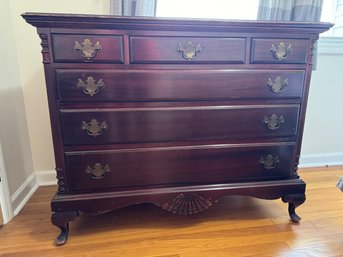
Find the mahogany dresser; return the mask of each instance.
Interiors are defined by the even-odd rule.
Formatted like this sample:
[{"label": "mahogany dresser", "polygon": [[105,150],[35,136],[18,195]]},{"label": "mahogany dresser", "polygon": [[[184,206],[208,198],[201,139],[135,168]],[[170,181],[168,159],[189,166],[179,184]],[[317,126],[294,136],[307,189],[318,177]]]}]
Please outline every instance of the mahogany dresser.
[{"label": "mahogany dresser", "polygon": [[146,202],[155,204],[172,213],[188,215],[200,212],[208,208],[226,195],[244,195],[266,199],[281,199],[289,204],[289,213],[292,221],[296,222],[300,220],[294,209],[305,201],[305,184],[299,177],[297,172],[312,65],[313,49],[319,33],[329,29],[330,23],[292,23],[173,19],[137,18],[105,16],[26,13],[24,19],[37,28],[41,43],[52,129],[58,184],[58,191],[51,203],[52,213],[52,223],[61,229],[61,233],[54,242],[59,245],[66,242],[68,235],[68,223],[76,219],[80,212],[94,214],[102,213],[130,205]]}]

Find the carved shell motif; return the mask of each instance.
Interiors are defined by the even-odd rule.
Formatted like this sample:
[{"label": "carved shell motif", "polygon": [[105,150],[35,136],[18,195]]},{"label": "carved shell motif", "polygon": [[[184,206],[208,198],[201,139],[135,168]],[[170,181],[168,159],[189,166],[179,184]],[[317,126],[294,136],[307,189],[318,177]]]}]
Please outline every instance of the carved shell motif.
[{"label": "carved shell motif", "polygon": [[176,214],[185,215],[190,215],[201,212],[202,211],[208,208],[213,205],[213,204],[212,200],[206,199],[194,193],[194,194],[189,195],[181,194],[168,203],[165,203],[162,207],[163,209]]}]

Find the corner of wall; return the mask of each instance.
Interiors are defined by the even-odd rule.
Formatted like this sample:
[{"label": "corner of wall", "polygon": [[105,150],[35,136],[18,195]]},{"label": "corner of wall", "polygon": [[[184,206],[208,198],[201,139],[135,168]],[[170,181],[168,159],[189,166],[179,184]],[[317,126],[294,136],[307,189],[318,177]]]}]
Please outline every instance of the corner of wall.
[{"label": "corner of wall", "polygon": [[21,210],[25,205],[27,202],[38,188],[39,187],[35,173],[32,173],[11,197],[11,199],[13,210],[14,216],[18,215]]},{"label": "corner of wall", "polygon": [[44,186],[57,185],[56,173],[55,170],[47,170],[45,171],[36,171],[36,175],[38,184],[40,186]]},{"label": "corner of wall", "polygon": [[55,171],[53,170],[49,170],[47,171],[39,171],[31,174],[22,184],[15,193],[11,196],[11,200],[13,211],[14,216],[18,215],[22,209],[35,192],[40,186],[57,185],[57,181]]}]

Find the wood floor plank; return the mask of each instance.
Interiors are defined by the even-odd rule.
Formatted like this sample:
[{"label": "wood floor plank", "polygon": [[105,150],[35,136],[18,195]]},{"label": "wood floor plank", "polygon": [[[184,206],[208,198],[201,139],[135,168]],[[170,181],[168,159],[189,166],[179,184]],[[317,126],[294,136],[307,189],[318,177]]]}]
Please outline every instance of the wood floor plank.
[{"label": "wood floor plank", "polygon": [[59,247],[55,247],[52,242],[58,232],[57,228],[50,224],[50,201],[57,187],[40,187],[24,208],[11,222],[0,228],[0,257],[20,257],[25,256],[48,257],[96,257],[114,256],[127,257],[206,257],[249,256],[253,257],[282,256],[301,256],[330,257],[343,256],[343,194],[336,186],[336,182],[343,174],[343,166],[324,168],[304,169],[300,170],[301,176],[307,183],[307,201],[296,210],[304,220],[299,224],[290,223],[287,211],[287,205],[278,200],[271,201],[237,196],[224,198],[217,204],[203,213],[188,217],[173,215],[162,210],[155,206],[147,204],[132,206],[113,212],[97,216],[91,216],[81,215],[80,219],[70,224],[70,237],[66,245]]},{"label": "wood floor plank", "polygon": [[234,256],[238,257],[249,256],[254,256],[260,254],[272,256],[276,256],[279,253],[283,251],[288,251],[292,250],[283,242],[277,242],[275,243],[262,244],[254,245],[250,245],[243,247],[237,247],[221,248],[208,251],[194,252],[186,253],[181,255],[180,257],[221,257]]}]

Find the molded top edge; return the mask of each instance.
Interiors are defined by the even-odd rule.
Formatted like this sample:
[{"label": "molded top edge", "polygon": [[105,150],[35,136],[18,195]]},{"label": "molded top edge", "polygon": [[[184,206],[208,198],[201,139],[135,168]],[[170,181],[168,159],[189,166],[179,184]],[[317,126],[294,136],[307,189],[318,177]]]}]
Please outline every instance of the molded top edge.
[{"label": "molded top edge", "polygon": [[198,28],[215,27],[221,30],[234,28],[239,29],[277,29],[294,30],[298,29],[302,30],[306,30],[319,33],[328,30],[334,24],[326,22],[298,22],[276,21],[269,21],[237,20],[215,19],[178,18],[166,18],[144,17],[133,17],[123,16],[101,15],[80,14],[46,13],[42,13],[28,12],[22,14],[22,17],[30,24],[36,27],[61,27],[72,28],[76,23],[82,27],[109,28],[112,26],[125,28],[156,29],[164,27],[173,30],[179,28],[191,26],[194,28]]}]

